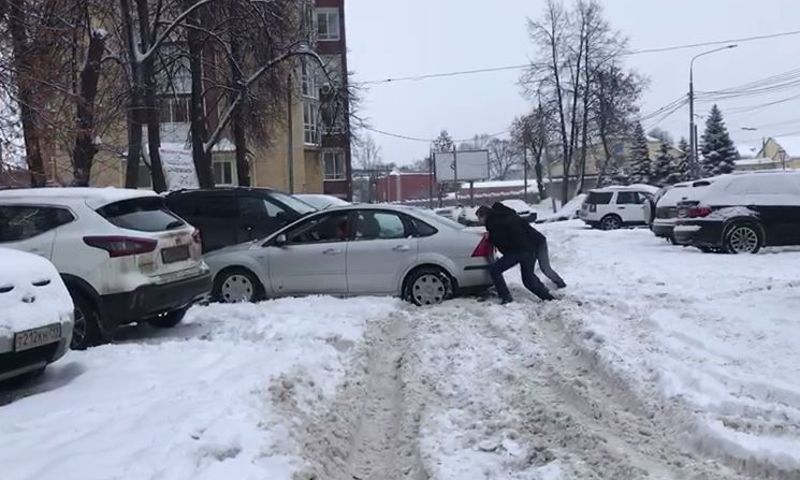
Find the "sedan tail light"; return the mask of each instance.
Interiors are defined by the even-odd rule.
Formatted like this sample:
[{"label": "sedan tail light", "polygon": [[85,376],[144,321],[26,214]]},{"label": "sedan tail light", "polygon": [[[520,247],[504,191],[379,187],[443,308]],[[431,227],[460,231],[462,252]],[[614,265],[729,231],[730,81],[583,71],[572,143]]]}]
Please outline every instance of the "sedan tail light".
[{"label": "sedan tail light", "polygon": [[157,245],[157,241],[153,239],[140,238],[121,236],[88,236],[83,238],[84,243],[92,247],[106,250],[111,258],[115,258],[134,255],[151,252],[155,250]]},{"label": "sedan tail light", "polygon": [[488,236],[484,234],[481,238],[479,243],[474,250],[471,257],[491,257],[494,253],[494,248],[490,241],[489,242]]},{"label": "sedan tail light", "polygon": [[195,229],[192,234],[192,238],[195,244],[201,244],[202,240],[201,238],[201,234],[200,230],[199,230],[195,228]]},{"label": "sedan tail light", "polygon": [[712,208],[705,206],[693,206],[688,209],[688,214],[689,218],[700,218],[705,217],[712,213]]}]

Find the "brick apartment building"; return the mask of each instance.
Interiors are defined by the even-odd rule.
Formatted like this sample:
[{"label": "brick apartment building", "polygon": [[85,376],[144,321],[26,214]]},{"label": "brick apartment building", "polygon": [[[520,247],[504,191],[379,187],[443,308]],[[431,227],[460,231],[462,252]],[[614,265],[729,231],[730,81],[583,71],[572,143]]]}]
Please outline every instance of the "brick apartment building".
[{"label": "brick apartment building", "polygon": [[[291,79],[294,87],[287,101],[286,122],[271,127],[269,145],[252,139],[248,142],[251,184],[296,193],[326,193],[348,199],[352,198],[352,167],[348,123],[349,111],[345,101],[329,102],[336,92],[347,91],[347,51],[344,0],[309,0],[298,4],[313,25],[307,25],[311,46],[321,57],[328,75],[324,75],[318,64],[308,57],[297,59]],[[160,97],[161,143],[163,150],[182,150],[189,154],[189,112],[191,85],[187,61],[173,70],[169,92]],[[102,140],[92,173],[91,184],[97,186],[123,186],[124,182],[126,140],[124,123],[121,119]],[[211,153],[216,186],[238,185],[234,144],[225,135]],[[68,154],[52,149],[46,159],[49,181],[54,184],[69,184],[72,178]],[[152,188],[149,165],[141,164],[139,188]],[[207,101],[209,131],[214,129],[217,119],[213,100]],[[214,80],[208,72],[207,77],[209,95],[213,95]],[[224,61],[207,51],[205,62]],[[161,48],[173,48],[168,44]]]}]

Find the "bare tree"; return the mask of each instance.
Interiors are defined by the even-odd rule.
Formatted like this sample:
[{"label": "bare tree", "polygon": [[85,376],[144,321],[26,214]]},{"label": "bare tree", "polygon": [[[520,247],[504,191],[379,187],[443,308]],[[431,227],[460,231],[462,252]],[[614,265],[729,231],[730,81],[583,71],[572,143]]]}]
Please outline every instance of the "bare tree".
[{"label": "bare tree", "polygon": [[632,133],[636,117],[639,112],[638,103],[644,83],[644,79],[633,73],[626,72],[615,63],[610,63],[596,71],[596,83],[597,87],[594,92],[595,100],[592,107],[594,121],[597,126],[598,136],[604,152],[604,157],[598,168],[598,184],[603,185],[606,181],[608,174],[618,169],[617,160],[611,150],[611,143],[614,138],[621,139]]},{"label": "bare tree", "polygon": [[383,163],[382,160],[381,148],[376,144],[372,136],[367,135],[362,146],[356,149],[356,156],[360,168],[369,171],[376,170],[381,167]]},{"label": "bare tree", "polygon": [[508,176],[512,168],[519,165],[521,161],[515,146],[510,140],[504,139],[492,138],[486,145],[489,155],[489,161],[491,177],[498,180],[505,180]]},{"label": "bare tree", "polygon": [[548,0],[544,14],[539,21],[529,20],[529,28],[532,40],[538,48],[539,54],[521,80],[529,96],[534,96],[554,118],[555,132],[554,138],[559,145],[563,177],[561,196],[564,203],[568,200],[570,175],[574,173],[579,178],[578,189],[582,188],[585,181],[588,154],[598,134],[599,127],[592,113],[595,106],[598,81],[597,73],[607,65],[614,62],[624,50],[626,40],[611,29],[603,17],[600,3],[596,0],[577,0],[572,10],[566,10],[558,0]]},{"label": "bare tree", "polygon": [[540,200],[546,198],[547,194],[544,183],[544,176],[543,161],[547,160],[544,156],[547,146],[549,135],[553,127],[549,122],[553,118],[540,104],[529,114],[516,118],[512,124],[512,140],[518,150],[526,149],[530,156],[529,164],[532,160]]}]

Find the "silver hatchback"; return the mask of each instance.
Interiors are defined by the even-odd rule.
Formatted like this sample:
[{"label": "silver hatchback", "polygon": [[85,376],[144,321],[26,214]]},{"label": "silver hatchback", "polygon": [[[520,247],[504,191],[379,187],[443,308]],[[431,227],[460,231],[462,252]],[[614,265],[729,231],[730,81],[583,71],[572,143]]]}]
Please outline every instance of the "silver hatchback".
[{"label": "silver hatchback", "polygon": [[365,295],[395,295],[419,305],[437,304],[456,295],[487,289],[492,283],[488,268],[493,258],[494,250],[483,234],[426,210],[410,207],[383,205],[354,205],[329,209],[306,217],[278,231],[264,239],[211,252],[205,258],[214,276],[213,298],[221,302],[254,301],[265,298],[321,294],[342,296]]}]

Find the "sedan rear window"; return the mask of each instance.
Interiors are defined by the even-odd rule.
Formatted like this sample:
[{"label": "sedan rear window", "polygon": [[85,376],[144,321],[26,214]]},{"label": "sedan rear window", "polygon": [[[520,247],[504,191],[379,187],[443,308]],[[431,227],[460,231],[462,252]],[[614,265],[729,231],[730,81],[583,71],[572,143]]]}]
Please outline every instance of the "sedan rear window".
[{"label": "sedan rear window", "polygon": [[107,205],[97,210],[100,215],[115,226],[126,229],[147,232],[153,232],[170,230],[180,228],[187,224],[167,209],[162,198],[158,197],[145,197],[126,200]]},{"label": "sedan rear window", "polygon": [[610,204],[613,196],[613,192],[590,192],[587,198],[586,203],[591,204],[605,205]]},{"label": "sedan rear window", "polygon": [[413,208],[413,213],[419,216],[430,223],[443,225],[458,230],[464,230],[465,226],[447,217],[441,215],[437,215],[434,211],[420,208]]}]

